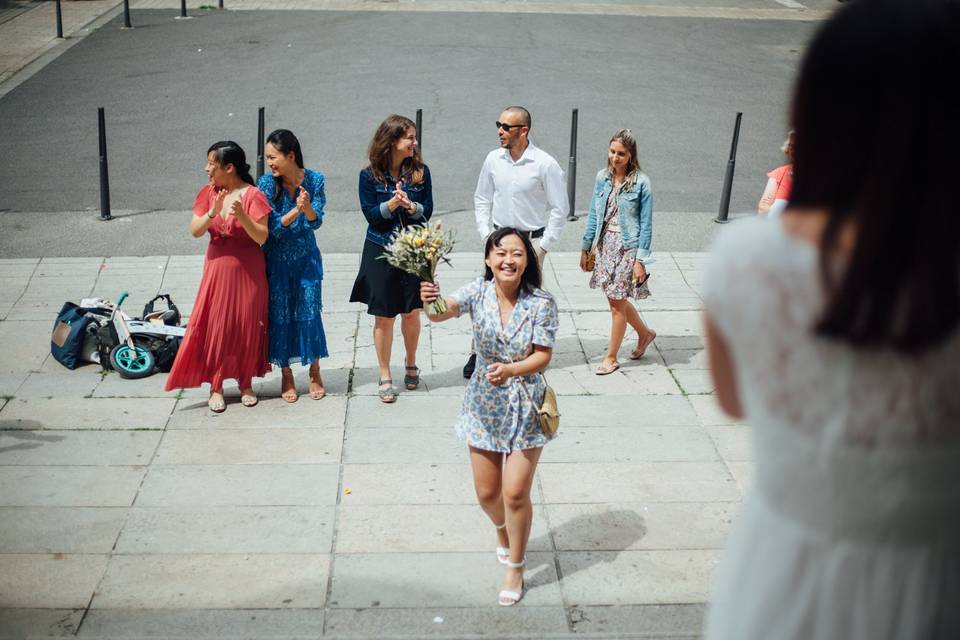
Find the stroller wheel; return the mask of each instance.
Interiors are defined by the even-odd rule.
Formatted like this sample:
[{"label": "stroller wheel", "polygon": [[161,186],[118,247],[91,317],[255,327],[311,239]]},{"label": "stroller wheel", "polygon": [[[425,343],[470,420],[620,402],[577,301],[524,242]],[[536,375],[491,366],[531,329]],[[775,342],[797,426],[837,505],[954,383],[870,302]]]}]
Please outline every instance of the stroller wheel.
[{"label": "stroller wheel", "polygon": [[127,379],[135,379],[147,377],[153,373],[155,368],[155,359],[152,352],[138,345],[132,350],[126,343],[121,343],[112,349],[110,355],[111,364],[121,377]]}]

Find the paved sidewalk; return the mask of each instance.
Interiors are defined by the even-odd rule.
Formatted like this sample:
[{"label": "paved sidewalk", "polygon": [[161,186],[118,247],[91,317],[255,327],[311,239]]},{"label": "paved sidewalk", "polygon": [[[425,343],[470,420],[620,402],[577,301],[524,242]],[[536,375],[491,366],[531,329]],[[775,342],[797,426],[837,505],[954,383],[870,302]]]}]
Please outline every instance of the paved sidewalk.
[{"label": "paved sidewalk", "polygon": [[[69,372],[47,355],[52,321],[63,300],[129,291],[131,310],[161,289],[189,313],[199,279],[202,256],[16,259],[0,261],[0,625],[0,637],[79,635],[83,637],[348,637],[437,636],[550,637],[583,634],[601,637],[697,637],[712,571],[749,474],[748,427],[728,421],[715,406],[703,354],[699,311],[704,253],[657,253],[651,283],[654,296],[639,306],[659,337],[642,361],[630,362],[624,345],[622,370],[604,378],[591,373],[604,350],[609,319],[601,294],[588,288],[573,253],[550,254],[546,287],[557,296],[562,311],[559,339],[548,377],[558,392],[563,417],[560,437],[546,448],[535,482],[535,520],[529,556],[529,594],[513,610],[495,606],[502,568],[493,557],[494,531],[475,502],[465,448],[451,432],[466,382],[459,375],[470,340],[466,319],[424,327],[418,358],[425,384],[390,407],[378,402],[371,322],[360,306],[345,303],[359,261],[356,254],[325,254],[325,320],[332,357],[322,363],[328,398],[289,405],[280,400],[277,374],[257,384],[263,400],[256,409],[243,408],[233,388],[226,413],[215,417],[206,410],[204,389],[165,394],[163,374],[136,382],[101,374],[96,365]],[[462,253],[440,277],[446,291],[471,279],[481,257]]]},{"label": "paved sidewalk", "polygon": [[48,1],[35,3],[31,6],[27,3],[15,3],[17,11],[11,19],[0,22],[0,96],[12,90],[13,86],[4,83],[36,60],[45,65],[44,56],[55,57],[74,44],[90,32],[90,24],[110,12],[121,4],[118,0],[85,0],[61,3],[64,40],[56,38],[55,2]]}]

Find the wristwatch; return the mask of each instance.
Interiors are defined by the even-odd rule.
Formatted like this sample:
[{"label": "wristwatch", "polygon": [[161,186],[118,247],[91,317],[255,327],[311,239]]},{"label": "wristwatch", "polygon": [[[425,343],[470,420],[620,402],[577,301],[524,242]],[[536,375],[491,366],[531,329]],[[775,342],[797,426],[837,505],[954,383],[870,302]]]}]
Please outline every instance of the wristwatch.
[{"label": "wristwatch", "polygon": [[211,212],[208,214],[207,215],[208,219],[213,220],[216,215],[216,213],[211,208]]}]

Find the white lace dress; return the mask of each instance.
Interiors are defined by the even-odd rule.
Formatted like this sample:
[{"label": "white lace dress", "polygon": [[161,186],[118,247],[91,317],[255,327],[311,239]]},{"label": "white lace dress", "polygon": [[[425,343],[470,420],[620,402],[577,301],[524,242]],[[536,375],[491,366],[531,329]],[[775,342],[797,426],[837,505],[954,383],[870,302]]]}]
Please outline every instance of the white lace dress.
[{"label": "white lace dress", "polygon": [[915,360],[886,351],[861,352],[811,335],[810,328],[823,305],[815,248],[787,235],[779,222],[752,219],[730,225],[716,242],[706,281],[706,309],[730,348],[742,405],[752,428],[755,464],[754,488],[743,504],[717,571],[704,633],[707,640],[831,639],[856,640],[960,638],[960,331],[938,349]]}]

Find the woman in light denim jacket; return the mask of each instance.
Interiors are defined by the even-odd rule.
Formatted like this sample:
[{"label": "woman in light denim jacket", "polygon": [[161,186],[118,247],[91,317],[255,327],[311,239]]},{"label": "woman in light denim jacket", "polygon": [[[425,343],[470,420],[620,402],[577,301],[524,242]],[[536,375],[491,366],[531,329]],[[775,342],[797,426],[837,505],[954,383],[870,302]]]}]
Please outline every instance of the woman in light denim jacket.
[{"label": "woman in light denim jacket", "polygon": [[421,307],[419,278],[394,267],[381,258],[394,233],[408,225],[424,224],[433,213],[432,187],[429,169],[422,161],[417,143],[415,122],[403,116],[391,115],[380,124],[368,148],[369,165],[360,172],[358,189],[361,210],[368,224],[359,269],[349,301],[366,303],[368,314],[374,316],[374,342],[379,368],[378,395],[383,402],[392,403],[397,399],[398,391],[393,385],[390,364],[395,318],[401,316],[401,331],[406,351],[404,385],[407,390],[415,390],[420,384],[419,369],[415,362],[421,327],[419,313]]},{"label": "woman in light denim jacket", "polygon": [[637,345],[630,355],[630,359],[639,359],[656,336],[644,323],[629,298],[643,299],[649,296],[647,264],[651,263],[650,252],[652,233],[652,196],[649,178],[640,170],[636,140],[630,129],[621,129],[614,134],[609,143],[607,169],[598,172],[582,243],[580,266],[586,272],[589,252],[595,251],[595,267],[590,279],[590,287],[602,289],[607,298],[612,315],[611,334],[606,355],[595,371],[597,375],[608,375],[620,367],[617,357],[628,323],[637,333]]}]

